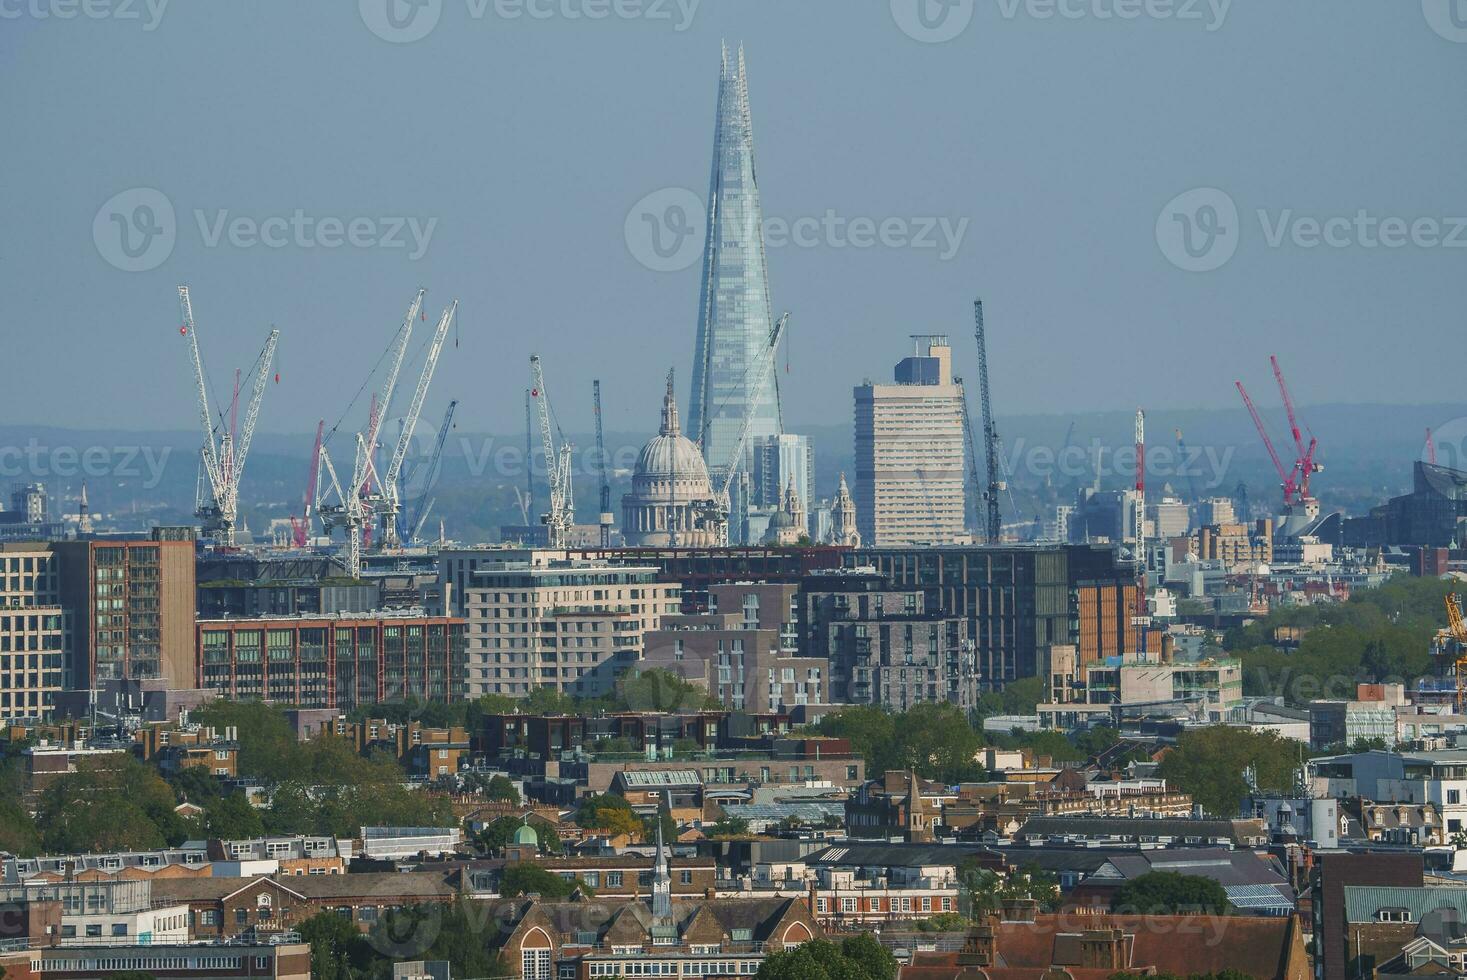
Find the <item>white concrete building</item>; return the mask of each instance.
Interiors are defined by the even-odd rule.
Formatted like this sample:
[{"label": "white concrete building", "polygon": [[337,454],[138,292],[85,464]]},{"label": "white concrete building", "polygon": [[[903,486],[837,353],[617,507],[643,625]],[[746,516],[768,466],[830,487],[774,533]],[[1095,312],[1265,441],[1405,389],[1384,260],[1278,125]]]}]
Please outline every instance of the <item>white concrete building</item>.
[{"label": "white concrete building", "polygon": [[467,650],[466,690],[471,699],[490,693],[523,698],[540,686],[576,696],[598,696],[612,691],[616,673],[640,656],[647,631],[659,628],[663,616],[680,612],[681,590],[679,584],[657,581],[657,567],[623,567],[600,562],[556,560],[541,562],[512,560],[483,563],[469,574],[465,606]]},{"label": "white concrete building", "polygon": [[868,547],[966,543],[971,538],[965,527],[965,441],[963,423],[963,388],[952,379],[951,349],[945,336],[914,336],[914,353],[897,364],[894,384],[865,383],[855,389],[855,493],[860,539]]}]

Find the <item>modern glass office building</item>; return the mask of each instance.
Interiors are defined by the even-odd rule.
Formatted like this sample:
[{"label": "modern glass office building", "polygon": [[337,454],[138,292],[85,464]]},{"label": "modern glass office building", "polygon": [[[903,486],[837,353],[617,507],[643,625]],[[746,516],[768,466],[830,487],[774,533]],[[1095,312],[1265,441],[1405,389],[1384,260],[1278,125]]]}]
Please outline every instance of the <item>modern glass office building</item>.
[{"label": "modern glass office building", "polygon": [[773,327],[759,194],[754,159],[751,119],[743,50],[733,62],[726,47],[722,57],[699,315],[687,435],[700,445],[716,486],[727,469],[750,404],[754,407],[749,441],[782,432],[777,379],[771,370],[758,385],[759,365]]}]

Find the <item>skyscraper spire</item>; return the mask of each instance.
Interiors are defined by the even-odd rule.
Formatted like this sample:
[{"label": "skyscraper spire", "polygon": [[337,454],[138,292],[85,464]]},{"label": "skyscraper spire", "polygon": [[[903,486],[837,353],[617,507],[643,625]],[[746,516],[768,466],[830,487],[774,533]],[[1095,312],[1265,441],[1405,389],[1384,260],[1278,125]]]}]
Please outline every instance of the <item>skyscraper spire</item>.
[{"label": "skyscraper spire", "polygon": [[689,435],[699,444],[710,469],[716,473],[728,466],[747,412],[753,409],[749,440],[782,432],[777,382],[773,373],[754,390],[759,359],[764,356],[773,325],[755,162],[745,59],[742,46],[733,60],[725,44],[722,55],[697,334],[689,412]]}]

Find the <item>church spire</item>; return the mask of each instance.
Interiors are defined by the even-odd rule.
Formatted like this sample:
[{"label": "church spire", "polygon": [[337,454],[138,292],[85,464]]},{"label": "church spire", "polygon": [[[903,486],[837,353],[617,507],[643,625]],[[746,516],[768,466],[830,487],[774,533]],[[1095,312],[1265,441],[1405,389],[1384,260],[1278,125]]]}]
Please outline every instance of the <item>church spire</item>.
[{"label": "church spire", "polygon": [[674,368],[668,371],[660,434],[664,436],[675,436],[680,434],[680,426],[674,388]]},{"label": "church spire", "polygon": [[653,877],[652,906],[652,913],[656,924],[664,925],[670,922],[672,916],[671,905],[671,880],[668,859],[662,832],[662,802],[659,806],[654,818],[656,825],[656,854]]}]

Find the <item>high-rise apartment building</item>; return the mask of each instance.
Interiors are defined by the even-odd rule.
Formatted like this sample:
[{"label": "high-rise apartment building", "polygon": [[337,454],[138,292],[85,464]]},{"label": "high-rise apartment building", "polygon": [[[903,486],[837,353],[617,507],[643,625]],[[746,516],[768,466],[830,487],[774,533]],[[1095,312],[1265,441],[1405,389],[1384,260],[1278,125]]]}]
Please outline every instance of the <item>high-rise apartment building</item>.
[{"label": "high-rise apartment building", "polygon": [[553,561],[537,564],[519,559],[484,563],[470,573],[465,595],[468,624],[467,692],[470,698],[492,693],[522,698],[541,686],[575,696],[599,696],[613,691],[616,675],[640,655],[645,632],[659,627],[663,616],[680,612],[680,585],[659,580],[656,566],[614,566],[603,562]]},{"label": "high-rise apartment building", "polygon": [[12,719],[45,719],[51,715],[57,694],[63,687],[65,659],[71,643],[68,618],[60,604],[60,579],[56,557],[47,544],[0,544],[0,726]]},{"label": "high-rise apartment building", "polygon": [[750,439],[780,434],[779,392],[774,372],[767,372],[759,384],[757,366],[766,355],[773,321],[763,235],[762,214],[754,158],[751,115],[743,50],[732,61],[725,47],[720,76],[704,256],[687,434],[700,448],[716,485],[727,469],[747,414],[752,413]]},{"label": "high-rise apartment building", "polygon": [[914,335],[914,353],[897,364],[892,385],[867,383],[855,388],[855,440],[857,523],[862,543],[868,547],[880,547],[963,543],[970,539],[965,527],[965,445],[963,423],[963,390],[952,377],[951,349],[945,336]]},{"label": "high-rise apartment building", "polygon": [[155,531],[153,539],[98,539],[56,542],[51,546],[59,562],[61,603],[72,614],[73,641],[65,684],[72,689],[94,688],[102,680],[162,678],[171,689],[195,687],[195,554],[192,540],[163,540],[165,532]]},{"label": "high-rise apartment building", "polygon": [[922,589],[892,587],[886,578],[866,570],[837,574],[815,574],[801,583],[798,599],[804,654],[829,660],[829,692],[832,703],[873,704],[895,711],[904,711],[922,702],[947,701],[969,711],[976,705],[980,677],[966,617],[927,607]]}]

